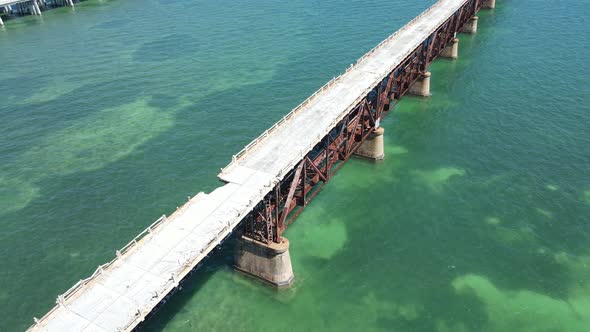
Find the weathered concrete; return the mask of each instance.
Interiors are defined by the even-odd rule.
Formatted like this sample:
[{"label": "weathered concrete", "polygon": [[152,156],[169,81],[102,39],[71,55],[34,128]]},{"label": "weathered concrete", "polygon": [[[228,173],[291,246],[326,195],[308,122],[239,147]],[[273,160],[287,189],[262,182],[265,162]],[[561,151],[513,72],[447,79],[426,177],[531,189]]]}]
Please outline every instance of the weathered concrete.
[{"label": "weathered concrete", "polygon": [[488,0],[484,3],[483,8],[491,9],[494,9],[496,6],[496,1],[494,0]]},{"label": "weathered concrete", "polygon": [[441,53],[440,57],[453,59],[457,59],[458,57],[458,53],[459,39],[455,38],[445,47],[445,48]]},{"label": "weathered concrete", "polygon": [[381,127],[375,129],[367,139],[361,145],[354,154],[360,156],[370,159],[375,160],[384,160],[384,143],[383,139],[384,129]]},{"label": "weathered concrete", "polygon": [[478,22],[478,16],[473,16],[463,27],[461,31],[461,32],[465,33],[474,34],[477,32]]},{"label": "weathered concrete", "polygon": [[409,92],[409,93],[414,95],[426,97],[430,96],[430,82],[431,74],[430,72],[426,72],[410,87]]},{"label": "weathered concrete", "polygon": [[34,11],[34,14],[37,15],[41,16],[42,14],[42,13],[36,0],[33,0],[32,3]]},{"label": "weathered concrete", "polygon": [[236,252],[235,268],[239,271],[258,278],[275,286],[281,288],[290,286],[294,278],[289,251],[289,239],[283,238],[281,243],[271,243],[267,244],[242,236],[238,244]]}]

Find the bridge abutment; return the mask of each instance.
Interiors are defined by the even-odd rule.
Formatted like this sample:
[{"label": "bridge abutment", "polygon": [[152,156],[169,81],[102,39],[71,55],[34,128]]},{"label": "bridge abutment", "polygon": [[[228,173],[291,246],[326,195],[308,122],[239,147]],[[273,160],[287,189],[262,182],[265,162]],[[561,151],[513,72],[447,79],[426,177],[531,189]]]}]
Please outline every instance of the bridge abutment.
[{"label": "bridge abutment", "polygon": [[238,241],[235,260],[235,267],[238,271],[257,278],[269,283],[279,288],[284,288],[290,286],[294,279],[289,250],[289,240],[283,237],[281,243],[263,243],[244,236],[242,236]]},{"label": "bridge abutment", "polygon": [[451,40],[451,41],[443,50],[440,55],[441,57],[453,59],[457,59],[458,57],[458,53],[459,39],[455,38]]},{"label": "bridge abutment", "polygon": [[383,139],[384,129],[381,127],[375,129],[363,143],[357,149],[354,154],[366,158],[374,160],[384,160],[384,143]]},{"label": "bridge abutment", "polygon": [[484,8],[490,9],[494,9],[496,6],[496,1],[494,0],[488,0],[484,2],[483,7]]},{"label": "bridge abutment", "polygon": [[465,24],[462,29],[461,32],[472,34],[474,34],[477,32],[478,22],[478,16],[474,16],[468,20]]},{"label": "bridge abutment", "polygon": [[430,72],[426,72],[410,87],[409,92],[411,94],[419,96],[428,97],[430,96],[430,82],[431,74]]}]

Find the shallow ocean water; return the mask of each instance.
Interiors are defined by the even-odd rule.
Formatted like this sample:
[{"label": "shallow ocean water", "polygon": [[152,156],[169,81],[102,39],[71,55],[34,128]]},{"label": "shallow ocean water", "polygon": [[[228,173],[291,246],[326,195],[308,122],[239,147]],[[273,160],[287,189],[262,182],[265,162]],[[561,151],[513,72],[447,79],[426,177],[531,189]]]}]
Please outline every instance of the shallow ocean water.
[{"label": "shallow ocean water", "polygon": [[[356,331],[586,331],[590,323],[590,131],[590,71],[587,65],[588,28],[582,15],[589,2],[583,0],[567,2],[497,0],[498,8],[480,13],[478,35],[460,35],[460,57],[457,61],[437,60],[432,66],[432,98],[406,97],[384,121],[386,160],[379,163],[350,159],[288,230],[296,282],[290,290],[276,292],[231,270],[232,244],[223,245],[165,306],[144,326],[147,331],[237,330],[257,331],[262,329]],[[279,3],[272,1],[104,1],[92,0],[79,4],[74,11],[64,8],[45,12],[42,18],[26,17],[8,21],[0,36],[0,214],[2,220],[0,236],[0,331],[23,330],[52,306],[57,295],[113,257],[114,252],[163,213],[170,213],[190,195],[218,187],[217,173],[238,150],[367,51],[435,1],[390,2],[377,0],[347,2],[307,0]]]}]

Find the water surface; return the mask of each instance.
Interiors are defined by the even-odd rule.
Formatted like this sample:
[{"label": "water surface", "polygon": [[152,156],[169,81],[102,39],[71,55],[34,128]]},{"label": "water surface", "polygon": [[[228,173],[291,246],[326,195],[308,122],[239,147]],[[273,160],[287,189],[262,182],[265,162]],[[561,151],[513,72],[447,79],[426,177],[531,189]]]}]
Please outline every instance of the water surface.
[{"label": "water surface", "polygon": [[[480,13],[480,30],[476,36],[460,35],[460,57],[458,61],[438,60],[432,65],[432,98],[405,98],[383,122],[386,133],[386,161],[374,164],[363,160],[350,160],[287,231],[297,281],[290,290],[278,293],[231,271],[231,245],[223,246],[145,326],[148,331],[236,330],[421,331],[586,331],[590,323],[590,163],[588,38],[589,29],[582,15],[589,2],[581,0],[567,2],[498,0],[497,9]],[[42,18],[26,17],[8,21],[0,36],[0,215],[2,219],[0,238],[0,331],[22,330],[52,307],[56,296],[114,256],[114,252],[163,213],[170,213],[190,195],[218,187],[217,173],[238,150],[351,63],[434,2],[424,1],[262,1],[106,1],[90,0],[75,7],[47,11]]]}]

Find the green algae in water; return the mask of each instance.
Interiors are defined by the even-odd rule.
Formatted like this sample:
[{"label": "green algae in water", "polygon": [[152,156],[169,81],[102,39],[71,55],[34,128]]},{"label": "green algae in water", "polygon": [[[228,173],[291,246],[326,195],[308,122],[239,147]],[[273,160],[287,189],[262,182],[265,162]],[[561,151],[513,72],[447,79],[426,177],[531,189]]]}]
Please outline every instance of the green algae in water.
[{"label": "green algae in water", "polygon": [[493,225],[495,226],[501,224],[501,220],[497,217],[487,217],[485,220],[485,222],[489,225]]},{"label": "green algae in water", "polygon": [[109,109],[101,110],[78,122],[43,139],[42,143],[25,152],[15,160],[15,164],[5,168],[2,179],[2,200],[7,207],[0,210],[0,214],[13,212],[23,209],[40,193],[37,183],[49,177],[66,175],[76,172],[98,170],[131,154],[141,145],[173,126],[174,121],[171,113],[162,112],[157,108],[150,106],[148,99],[142,99],[132,103]]},{"label": "green algae in water", "polygon": [[555,191],[559,190],[559,186],[552,184],[548,184],[546,187],[548,190]]},{"label": "green algae in water", "polygon": [[[231,271],[232,251],[225,248],[212,257],[145,326],[146,331],[230,330],[455,332],[504,331],[575,331],[588,325],[588,261],[590,189],[583,169],[590,169],[587,125],[590,121],[584,59],[589,40],[563,30],[586,31],[583,2],[555,4],[498,1],[495,11],[482,11],[476,36],[461,35],[461,53],[458,61],[436,61],[432,66],[432,98],[404,98],[381,124],[386,128],[384,162],[349,160],[287,232],[296,280],[293,288],[279,293]],[[166,0],[146,5],[140,2],[92,2],[76,9],[44,12],[43,22],[34,17],[10,20],[0,37],[0,95],[5,96],[0,106],[0,172],[2,217],[0,291],[1,331],[25,330],[33,316],[41,316],[56,302],[54,296],[86,276],[158,216],[173,209],[187,195],[219,185],[214,175],[244,146],[359,57],[434,2],[304,2],[238,1],[229,7],[217,2],[201,2],[197,12]],[[155,22],[175,25],[173,33]],[[553,219],[546,218],[536,207],[551,212]]]},{"label": "green algae in water", "polygon": [[101,110],[93,114],[79,123],[75,123],[63,130],[56,132],[45,138],[42,144],[37,146],[23,154],[21,163],[33,165],[31,175],[39,177],[69,174],[73,172],[96,170],[129,155],[138,147],[162,132],[172,127],[174,122],[171,114],[150,106],[147,98],[114,108]]},{"label": "green algae in water", "polygon": [[539,213],[541,215],[549,219],[553,219],[553,213],[550,212],[550,211],[540,208],[535,208],[535,211]]},{"label": "green algae in water", "polygon": [[333,219],[325,220],[316,220],[307,227],[304,228],[304,234],[296,236],[301,239],[296,245],[301,250],[309,255],[324,259],[330,259],[342,249],[346,243],[348,237],[347,234],[347,228],[343,221]]},{"label": "green algae in water", "polygon": [[25,105],[36,103],[43,103],[55,100],[60,97],[68,93],[72,92],[77,88],[75,84],[71,82],[67,82],[62,79],[58,79],[51,82],[46,86],[29,97],[18,103]]},{"label": "green algae in water", "polygon": [[400,155],[403,155],[408,153],[409,152],[406,148],[402,146],[390,145],[385,145],[384,150],[385,155],[388,156],[392,156],[396,158]]},{"label": "green algae in water", "polygon": [[471,295],[476,297],[485,304],[485,310],[489,321],[487,331],[498,332],[510,331],[517,327],[519,331],[529,332],[550,331],[561,331],[586,332],[590,323],[590,307],[589,294],[574,294],[567,299],[558,299],[542,294],[527,290],[503,290],[494,285],[490,280],[483,276],[471,274],[456,278],[452,284],[457,293],[463,295]]},{"label": "green algae in water", "polygon": [[449,182],[451,178],[458,176],[465,176],[465,170],[457,168],[451,167],[442,167],[431,171],[425,171],[417,170],[412,172],[415,177],[417,182],[429,188],[435,192],[441,192],[445,185]]},{"label": "green algae in water", "polygon": [[40,188],[31,183],[30,183],[23,179],[6,177],[0,177],[0,203],[1,201],[0,215],[17,211],[25,207],[34,199],[39,195]]}]

